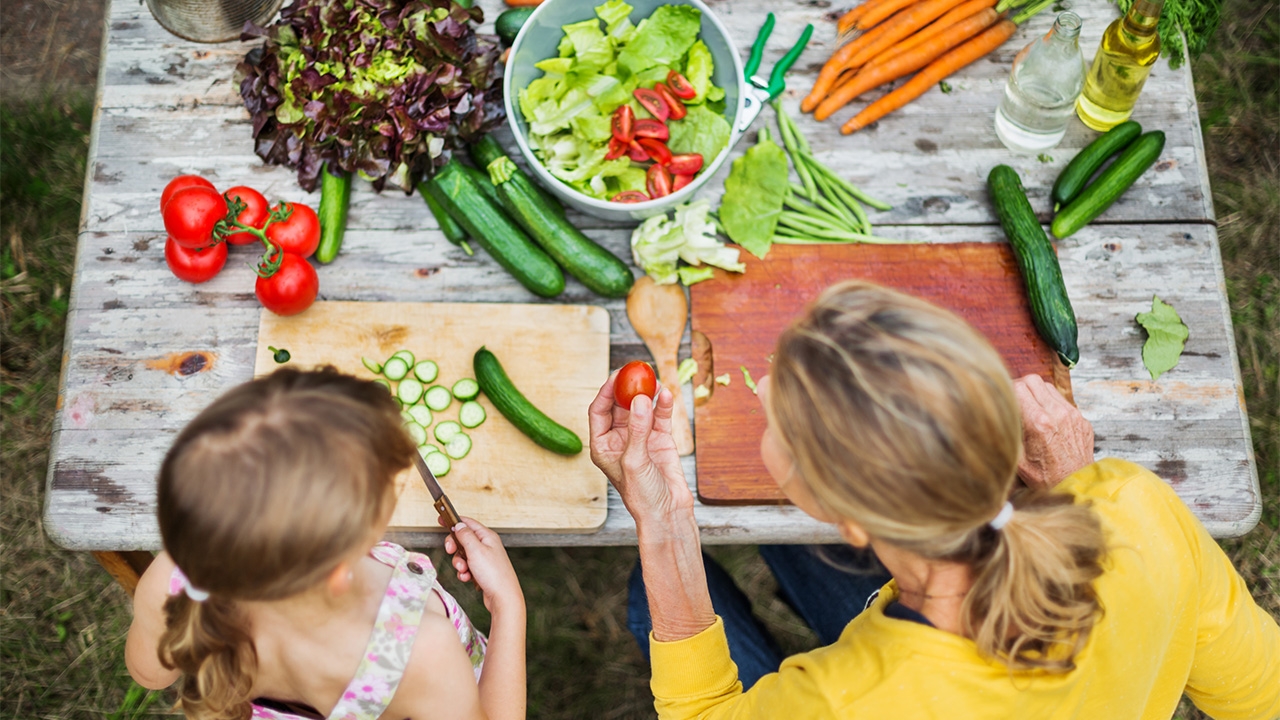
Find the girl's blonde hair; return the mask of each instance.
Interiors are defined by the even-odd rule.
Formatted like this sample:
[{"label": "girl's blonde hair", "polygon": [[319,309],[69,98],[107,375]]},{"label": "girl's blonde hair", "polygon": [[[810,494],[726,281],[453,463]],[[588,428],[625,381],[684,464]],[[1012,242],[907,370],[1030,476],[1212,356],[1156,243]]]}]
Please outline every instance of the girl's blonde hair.
[{"label": "girl's blonde hair", "polygon": [[875,538],[926,558],[961,562],[971,566],[974,582],[962,605],[963,629],[984,656],[1000,659],[1011,668],[1069,672],[1101,610],[1091,582],[1100,575],[1105,546],[1100,524],[1093,511],[1064,494],[1024,491],[1013,495],[1014,514],[1000,532],[988,526],[1010,496],[1022,447],[1021,421],[1013,386],[1000,356],[980,334],[953,314],[921,300],[868,283],[850,281],[828,288],[780,338],[772,370],[771,412],[780,440],[793,456],[796,470],[825,512],[856,522]]},{"label": "girl's blonde hair", "polygon": [[392,485],[396,474],[410,464],[415,447],[402,428],[398,407],[383,387],[326,369],[312,372],[282,369],[229,391],[201,413],[180,433],[162,463],[158,481],[158,516],[164,547],[194,586],[211,594],[199,604],[182,593],[165,601],[166,627],[158,646],[161,663],[184,674],[179,699],[187,717],[203,720],[247,719],[257,655],[237,601],[285,599],[317,586],[345,557],[366,541],[393,501]]}]

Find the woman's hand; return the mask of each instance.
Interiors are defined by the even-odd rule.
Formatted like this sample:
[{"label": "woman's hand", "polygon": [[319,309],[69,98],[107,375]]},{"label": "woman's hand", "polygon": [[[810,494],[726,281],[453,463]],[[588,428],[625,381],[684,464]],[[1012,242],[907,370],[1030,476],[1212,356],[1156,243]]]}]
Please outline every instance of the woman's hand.
[{"label": "woman's hand", "polygon": [[1024,450],[1018,466],[1018,473],[1028,487],[1035,489],[1050,489],[1071,474],[1094,462],[1094,433],[1091,425],[1074,405],[1069,402],[1054,388],[1037,375],[1029,375],[1015,380],[1014,386],[1021,412],[1024,437]]},{"label": "woman's hand", "polygon": [[[474,581],[482,593],[485,606],[492,614],[498,606],[507,607],[517,603],[523,607],[523,594],[517,577],[499,535],[472,518],[462,516],[460,524],[451,529],[451,534],[445,539],[445,551],[453,555],[452,562],[461,582]],[[459,542],[465,552],[466,558],[456,555]]]},{"label": "woman's hand", "polygon": [[619,493],[638,525],[649,520],[661,522],[674,510],[690,510],[693,501],[671,433],[674,395],[662,387],[655,403],[646,396],[636,396],[629,410],[616,405],[614,397],[615,372],[602,387],[589,409],[591,460],[602,470]]}]

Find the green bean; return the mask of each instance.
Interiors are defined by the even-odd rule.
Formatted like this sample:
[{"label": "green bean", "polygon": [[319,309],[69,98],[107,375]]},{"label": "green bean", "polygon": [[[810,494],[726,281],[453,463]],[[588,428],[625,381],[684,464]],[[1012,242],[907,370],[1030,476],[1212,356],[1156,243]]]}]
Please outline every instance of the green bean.
[{"label": "green bean", "polygon": [[808,158],[811,162],[811,166],[820,173],[864,203],[882,211],[890,210],[893,206],[870,197],[850,183],[837,175],[830,169],[820,163],[810,154]]},{"label": "green bean", "polygon": [[851,230],[858,230],[862,229],[860,220],[856,216],[844,203],[840,202],[840,198],[831,187],[831,183],[820,175],[815,178],[821,192],[825,197],[827,204],[818,204],[847,222]]},{"label": "green bean", "polygon": [[798,147],[795,136],[785,119],[785,115],[779,112],[779,130],[785,147],[810,198],[814,197],[816,193],[815,181],[805,163]]},{"label": "green bean", "polygon": [[831,187],[838,200],[851,210],[857,218],[864,232],[871,232],[871,225],[868,217],[860,202],[840,186],[832,182]]}]

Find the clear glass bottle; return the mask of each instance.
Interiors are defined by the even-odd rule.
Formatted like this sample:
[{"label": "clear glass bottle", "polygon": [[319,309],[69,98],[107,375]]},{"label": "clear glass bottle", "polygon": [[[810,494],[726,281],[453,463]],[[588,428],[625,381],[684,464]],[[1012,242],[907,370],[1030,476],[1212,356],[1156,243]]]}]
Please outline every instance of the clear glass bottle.
[{"label": "clear glass bottle", "polygon": [[1084,90],[1077,103],[1077,113],[1085,124],[1094,130],[1106,131],[1129,118],[1161,48],[1156,26],[1165,0],[1136,0],[1126,15],[1112,23],[1104,33],[1097,53],[1088,73]]},{"label": "clear glass bottle", "polygon": [[1014,152],[1033,153],[1055,147],[1063,137],[1075,103],[1084,83],[1085,66],[1078,41],[1082,20],[1073,12],[1063,12],[1057,16],[1054,26],[1044,37],[1034,40],[1015,57],[1003,98],[995,114],[995,129],[1002,142]]}]

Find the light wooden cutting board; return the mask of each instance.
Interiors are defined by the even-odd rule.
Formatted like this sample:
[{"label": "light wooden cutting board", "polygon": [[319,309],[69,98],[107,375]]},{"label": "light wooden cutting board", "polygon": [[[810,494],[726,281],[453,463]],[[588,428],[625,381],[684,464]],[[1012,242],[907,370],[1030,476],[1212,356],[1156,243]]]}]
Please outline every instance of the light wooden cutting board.
[{"label": "light wooden cutting board", "polygon": [[[439,481],[459,512],[498,530],[526,532],[593,532],[602,526],[606,517],[606,478],[591,462],[586,447],[588,436],[587,408],[608,375],[610,322],[607,311],[600,307],[575,305],[318,302],[301,314],[286,318],[262,311],[254,375],[268,374],[278,367],[268,346],[289,350],[291,366],[310,367],[328,364],[359,377],[375,378],[360,362],[363,355],[381,362],[402,348],[412,351],[418,360],[433,359],[441,369],[436,384],[451,385],[463,377],[474,377],[471,358],[482,345],[496,354],[514,383],[539,409],[580,436],[585,450],[569,458],[540,448],[502,416],[482,393],[478,399],[489,415],[483,424],[469,431],[474,448]],[[399,476],[400,498],[390,525],[396,529],[439,529],[431,497],[413,468]],[[455,400],[447,410],[434,414],[435,421],[456,420],[460,403]]]}]

